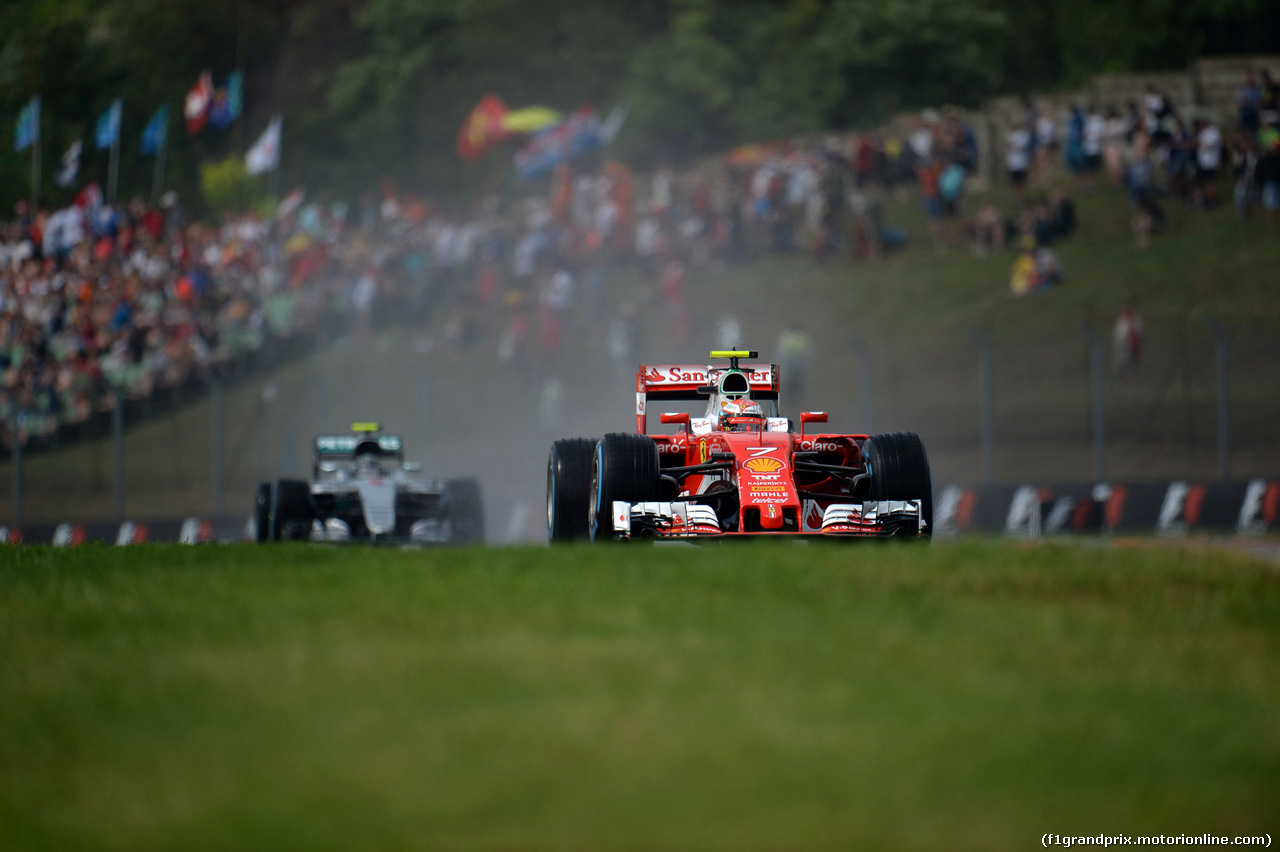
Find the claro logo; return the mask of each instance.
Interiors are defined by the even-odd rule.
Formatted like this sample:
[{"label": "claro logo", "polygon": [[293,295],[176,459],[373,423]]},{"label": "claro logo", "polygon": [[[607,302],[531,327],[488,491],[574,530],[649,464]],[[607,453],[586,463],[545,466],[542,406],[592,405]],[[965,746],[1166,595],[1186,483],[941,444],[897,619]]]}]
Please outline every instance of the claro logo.
[{"label": "claro logo", "polygon": [[744,462],[744,467],[750,470],[760,473],[771,473],[779,471],[783,468],[783,463],[777,459],[763,458],[754,458]]},{"label": "claro logo", "polygon": [[843,442],[835,441],[810,440],[806,439],[799,442],[799,446],[802,451],[831,452],[841,452],[844,448]]}]

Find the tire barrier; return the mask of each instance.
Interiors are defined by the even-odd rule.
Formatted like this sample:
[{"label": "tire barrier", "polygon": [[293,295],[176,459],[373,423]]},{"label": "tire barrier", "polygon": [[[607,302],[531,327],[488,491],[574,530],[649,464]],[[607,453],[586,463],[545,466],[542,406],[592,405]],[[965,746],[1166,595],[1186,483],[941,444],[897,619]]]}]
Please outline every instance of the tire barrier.
[{"label": "tire barrier", "polygon": [[1254,536],[1280,531],[1280,478],[1231,481],[1180,480],[1164,482],[1105,483],[1049,486],[1032,485],[968,487],[953,485],[936,492],[935,536],[952,537],[968,533],[996,534],[1025,539],[1078,534],[1152,534],[1164,536],[1184,536],[1194,532]]},{"label": "tire barrier", "polygon": [[119,546],[149,543],[192,544],[245,541],[245,521],[241,516],[211,519],[194,517],[175,520],[104,522],[41,524],[25,526],[21,528],[0,524],[0,544],[29,544],[65,547],[91,543]]}]

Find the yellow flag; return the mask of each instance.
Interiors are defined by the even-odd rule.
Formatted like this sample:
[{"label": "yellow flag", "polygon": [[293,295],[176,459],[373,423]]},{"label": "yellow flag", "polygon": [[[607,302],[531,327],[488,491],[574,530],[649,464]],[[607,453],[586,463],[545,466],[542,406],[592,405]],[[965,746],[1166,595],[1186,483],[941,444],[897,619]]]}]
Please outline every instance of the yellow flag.
[{"label": "yellow flag", "polygon": [[559,112],[545,107],[533,106],[508,112],[502,119],[502,128],[509,132],[520,133],[532,133],[560,122],[563,117]]}]

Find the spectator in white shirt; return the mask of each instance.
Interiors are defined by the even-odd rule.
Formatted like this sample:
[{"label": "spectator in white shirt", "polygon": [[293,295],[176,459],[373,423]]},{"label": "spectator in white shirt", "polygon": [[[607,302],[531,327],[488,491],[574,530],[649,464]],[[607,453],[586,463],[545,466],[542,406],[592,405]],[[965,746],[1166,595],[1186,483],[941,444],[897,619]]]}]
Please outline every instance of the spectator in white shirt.
[{"label": "spectator in white shirt", "polygon": [[1195,192],[1196,202],[1209,209],[1218,204],[1218,180],[1223,143],[1221,132],[1213,123],[1198,119],[1195,123],[1196,133],[1196,169]]}]

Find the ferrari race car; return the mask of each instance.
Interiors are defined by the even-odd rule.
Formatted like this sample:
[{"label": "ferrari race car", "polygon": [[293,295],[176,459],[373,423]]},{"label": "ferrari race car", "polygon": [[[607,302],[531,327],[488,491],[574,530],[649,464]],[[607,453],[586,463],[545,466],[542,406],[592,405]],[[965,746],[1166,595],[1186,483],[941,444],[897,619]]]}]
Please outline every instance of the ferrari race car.
[{"label": "ferrari race car", "polygon": [[[872,435],[816,433],[807,429],[828,419],[825,412],[802,412],[799,431],[778,412],[780,370],[777,364],[739,364],[739,359],[759,357],[754,351],[712,351],[712,360],[729,359],[729,367],[686,365],[639,366],[636,379],[636,433],[609,433],[600,439],[574,438],[554,442],[547,468],[547,513],[549,540],[707,539],[759,535],[810,537],[930,537],[933,511],[929,460],[919,436],[906,431]],[[660,422],[678,427],[674,434],[648,435],[647,411],[651,401],[705,403],[705,416],[695,417],[689,412],[661,413]]]},{"label": "ferrari race car", "polygon": [[358,423],[352,425],[352,435],[319,435],[314,442],[312,481],[308,482],[283,479],[258,485],[253,521],[254,539],[259,542],[299,539],[333,542],[349,541],[470,544],[484,542],[484,517],[479,484],[473,479],[438,480],[421,477],[419,464],[404,461],[400,435],[382,434],[377,423]]}]

